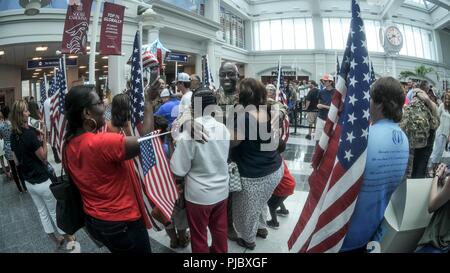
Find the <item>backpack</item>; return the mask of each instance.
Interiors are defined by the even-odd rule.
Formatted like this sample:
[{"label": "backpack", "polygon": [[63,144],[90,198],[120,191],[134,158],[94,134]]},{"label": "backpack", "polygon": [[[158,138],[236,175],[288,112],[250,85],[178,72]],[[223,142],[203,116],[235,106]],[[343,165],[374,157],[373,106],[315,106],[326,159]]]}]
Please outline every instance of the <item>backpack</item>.
[{"label": "backpack", "polygon": [[415,96],[411,102],[403,108],[403,116],[401,121],[400,126],[407,136],[410,144],[410,148],[415,149],[423,148],[428,145],[427,141],[430,135],[431,131],[436,129],[439,125],[439,119],[437,119],[433,116],[432,112],[423,101],[416,97]]}]

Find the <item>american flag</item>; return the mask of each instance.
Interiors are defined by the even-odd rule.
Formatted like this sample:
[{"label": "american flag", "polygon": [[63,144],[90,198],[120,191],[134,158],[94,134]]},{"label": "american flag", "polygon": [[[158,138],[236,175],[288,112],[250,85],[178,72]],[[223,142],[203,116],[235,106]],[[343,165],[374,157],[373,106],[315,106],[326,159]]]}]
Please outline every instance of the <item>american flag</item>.
[{"label": "american flag", "polygon": [[338,74],[340,69],[340,65],[338,56],[336,56],[336,67],[335,82],[336,82],[338,78]]},{"label": "american flag", "polygon": [[[288,104],[287,98],[285,92],[284,93],[285,88],[284,83],[284,77],[282,76],[281,59],[281,57],[278,63],[277,86],[276,95],[276,99],[280,102],[285,106],[289,105]],[[289,119],[288,115],[286,115],[283,120],[282,129],[281,140],[286,143],[289,137]]]},{"label": "american flag", "polygon": [[287,105],[287,100],[285,92],[284,79],[284,78],[282,75],[283,72],[281,66],[281,59],[280,61],[279,59],[277,73],[278,71],[277,78],[277,82],[276,99],[282,103],[283,105]]},{"label": "american flag", "polygon": [[214,86],[213,88],[214,81],[210,70],[208,59],[208,55],[206,55],[202,57],[203,61],[203,85],[204,87],[208,87],[211,90],[213,90]]},{"label": "american flag", "polygon": [[50,118],[51,122],[50,129],[50,142],[51,146],[56,148],[59,157],[61,158],[61,155],[66,126],[66,120],[64,114],[65,98],[67,91],[66,79],[65,72],[65,64],[63,58],[60,58],[59,63],[59,67],[56,73],[52,87],[54,93],[51,97],[50,106]]},{"label": "american flag", "polygon": [[44,102],[46,99],[47,92],[46,87],[46,82],[43,78],[40,82],[40,102],[42,109],[43,107]]},{"label": "american flag", "polygon": [[334,94],[323,134],[317,147],[312,162],[313,172],[309,179],[310,191],[298,221],[288,241],[288,247],[293,252],[338,252],[342,246],[355,205],[362,182],[366,159],[369,122],[369,105],[370,97],[369,92],[371,81],[368,53],[363,21],[360,16],[360,9],[357,0],[352,0],[352,15],[350,31],[337,85],[337,90]]},{"label": "american flag", "polygon": [[[141,148],[141,160],[134,160],[135,168],[142,183],[145,195],[164,215],[170,221],[173,209],[178,196],[174,178],[170,170],[166,157],[164,156],[163,149],[158,137],[154,139],[140,142]],[[137,32],[135,38],[132,57],[131,74],[131,89],[132,111],[131,116],[132,134],[139,137],[144,117],[144,96],[142,70],[140,55],[139,36],[139,32]],[[147,208],[147,212],[151,211],[148,200],[145,199]],[[156,135],[156,132],[151,133]]]},{"label": "american flag", "polygon": [[162,70],[163,66],[163,59],[164,61],[163,55],[166,56],[167,52],[171,52],[169,49],[165,48],[163,44],[158,40],[160,39],[156,39],[148,48],[151,54],[155,55],[159,65],[158,68],[158,74],[160,74],[160,70]]},{"label": "american flag", "polygon": [[143,54],[142,52],[142,57],[143,69],[152,69],[159,66],[159,64],[158,60],[155,55],[154,55],[148,50],[144,50]]},{"label": "american flag", "polygon": [[373,62],[371,62],[371,79],[372,83],[376,81],[376,78],[373,66]]}]

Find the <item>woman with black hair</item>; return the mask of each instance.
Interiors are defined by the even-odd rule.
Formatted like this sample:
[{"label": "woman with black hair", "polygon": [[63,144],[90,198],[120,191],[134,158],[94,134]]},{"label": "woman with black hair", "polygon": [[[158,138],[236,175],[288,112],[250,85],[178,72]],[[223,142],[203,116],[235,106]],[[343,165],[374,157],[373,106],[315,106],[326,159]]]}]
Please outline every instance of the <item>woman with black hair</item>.
[{"label": "woman with black hair", "polygon": [[3,117],[3,120],[0,124],[0,137],[2,137],[4,141],[4,154],[9,166],[12,173],[12,176],[17,186],[18,190],[22,193],[23,191],[27,192],[27,187],[26,189],[25,181],[22,176],[18,171],[15,163],[13,159],[13,156],[11,148],[11,132],[12,128],[11,123],[8,118],[9,118],[9,113],[10,111],[8,106],[6,106],[1,109],[1,113]]},{"label": "woman with black hair", "polygon": [[[65,136],[65,145],[63,149],[63,165],[80,191],[84,210],[86,214],[86,228],[95,239],[101,242],[112,252],[151,253],[151,248],[149,238],[138,199],[139,192],[136,192],[133,186],[133,178],[127,166],[127,160],[131,159],[140,154],[140,148],[137,137],[131,137],[115,133],[97,133],[104,125],[104,104],[96,92],[94,85],[74,86],[67,95],[65,101],[67,124],[67,132]],[[153,131],[153,111],[151,103],[146,101],[144,119],[141,134],[146,134]]]}]

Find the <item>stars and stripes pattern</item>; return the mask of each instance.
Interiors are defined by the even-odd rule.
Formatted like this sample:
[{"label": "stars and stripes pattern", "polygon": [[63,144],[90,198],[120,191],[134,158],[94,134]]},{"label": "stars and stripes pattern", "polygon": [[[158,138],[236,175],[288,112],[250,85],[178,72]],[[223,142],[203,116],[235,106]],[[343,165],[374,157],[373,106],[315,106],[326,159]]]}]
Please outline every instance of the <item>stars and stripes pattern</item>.
[{"label": "stars and stripes pattern", "polygon": [[203,61],[203,76],[202,74],[203,80],[203,85],[204,87],[208,87],[211,90],[215,89],[214,88],[214,82],[211,71],[209,66],[208,55],[206,55],[202,57]]},{"label": "stars and stripes pattern", "polygon": [[46,100],[47,96],[46,83],[45,79],[42,79],[40,82],[40,105],[42,109],[43,107],[44,101]]},{"label": "stars and stripes pattern", "polygon": [[152,69],[159,66],[159,62],[155,55],[154,55],[148,50],[144,50],[144,51],[142,54],[142,65],[144,70],[147,69]]},{"label": "stars and stripes pattern", "polygon": [[296,225],[288,241],[288,247],[293,252],[338,252],[342,246],[362,182],[366,159],[369,124],[369,105],[370,97],[369,92],[371,81],[368,53],[363,21],[360,16],[360,9],[357,0],[352,0],[352,13],[351,26],[343,61],[338,78],[337,89],[333,97],[323,134],[317,147],[312,161],[313,171],[309,179],[310,191],[307,200]]},{"label": "stars and stripes pattern", "polygon": [[[140,160],[136,159],[134,161],[136,170],[142,186],[145,195],[144,201],[148,212],[152,211],[152,204],[158,208],[168,220],[171,219],[173,209],[178,196],[174,178],[171,172],[158,137],[148,140],[140,142],[141,148],[141,155]],[[132,57],[131,74],[131,95],[132,109],[131,118],[132,134],[139,137],[142,124],[144,120],[144,96],[142,70],[140,55],[139,36],[139,32],[137,32],[135,38]],[[149,217],[152,222],[157,229],[158,225],[149,213]],[[153,132],[150,134],[155,134],[158,132]]]},{"label": "stars and stripes pattern", "polygon": [[371,70],[370,68],[371,74],[371,81],[373,84],[376,80],[376,78],[373,66],[373,62],[371,62]]},{"label": "stars and stripes pattern", "polygon": [[66,77],[65,70],[65,63],[62,57],[59,61],[59,67],[55,74],[54,81],[50,92],[53,92],[50,103],[50,118],[51,122],[50,129],[50,137],[49,141],[52,147],[56,148],[59,158],[61,158],[62,149],[66,127],[66,121],[64,113],[65,111],[65,98],[67,91]]},{"label": "stars and stripes pattern", "polygon": [[281,61],[279,59],[277,73],[278,71],[277,78],[277,85],[276,96],[276,100],[281,102],[283,105],[287,105],[287,98],[285,93],[284,78],[282,75],[283,71],[282,72]]},{"label": "stars and stripes pattern", "polygon": [[336,56],[336,71],[335,78],[335,82],[337,82],[338,76],[338,75],[340,68],[339,58],[340,57]]},{"label": "stars and stripes pattern", "polygon": [[[288,106],[288,101],[285,93],[284,78],[282,75],[283,72],[281,66],[281,57],[278,63],[277,86],[276,96],[276,100],[283,104],[284,106]],[[286,115],[283,120],[281,136],[281,140],[286,143],[289,137],[289,119],[288,115]]]}]

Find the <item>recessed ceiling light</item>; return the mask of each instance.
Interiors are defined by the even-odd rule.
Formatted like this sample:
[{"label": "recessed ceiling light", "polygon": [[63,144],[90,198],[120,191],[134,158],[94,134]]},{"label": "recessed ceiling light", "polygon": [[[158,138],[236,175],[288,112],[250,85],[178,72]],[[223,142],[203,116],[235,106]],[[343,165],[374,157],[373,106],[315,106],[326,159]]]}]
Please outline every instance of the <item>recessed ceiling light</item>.
[{"label": "recessed ceiling light", "polygon": [[102,59],[108,59],[108,56],[103,56]]},{"label": "recessed ceiling light", "polygon": [[79,57],[76,55],[72,55],[67,58],[71,59],[76,59]]},{"label": "recessed ceiling light", "polygon": [[87,45],[86,50],[90,50],[90,46],[88,46]]},{"label": "recessed ceiling light", "polygon": [[79,66],[79,69],[85,69],[87,67],[85,66]]},{"label": "recessed ceiling light", "polygon": [[5,51],[4,50],[0,50],[0,56],[4,55],[5,53]]},{"label": "recessed ceiling light", "polygon": [[35,69],[36,72],[42,71],[42,69]]},{"label": "recessed ceiling light", "polygon": [[36,57],[32,58],[32,60],[41,60],[43,58],[39,57]]},{"label": "recessed ceiling light", "polygon": [[46,46],[38,46],[37,48],[36,46],[36,51],[40,52],[45,51],[49,50],[48,49],[48,47]]},{"label": "recessed ceiling light", "polygon": [[108,66],[106,65],[104,66],[102,67],[104,68],[108,68]]},{"label": "recessed ceiling light", "polygon": [[37,76],[35,75],[33,75],[32,78],[37,78]]},{"label": "recessed ceiling light", "polygon": [[40,73],[37,72],[33,73],[33,75],[40,75],[38,74]]}]

